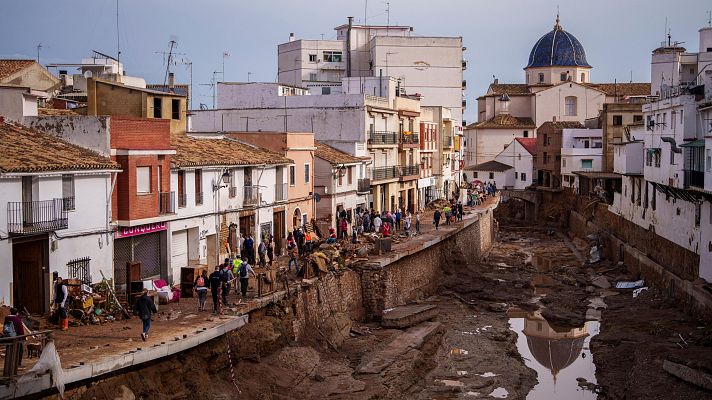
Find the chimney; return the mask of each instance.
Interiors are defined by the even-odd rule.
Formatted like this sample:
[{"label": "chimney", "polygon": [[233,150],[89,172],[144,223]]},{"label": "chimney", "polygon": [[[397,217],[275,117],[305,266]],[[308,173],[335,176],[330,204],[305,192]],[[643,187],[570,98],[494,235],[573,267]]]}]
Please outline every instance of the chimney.
[{"label": "chimney", "polygon": [[168,88],[172,90],[172,88],[173,90],[175,85],[174,82],[174,73],[172,72],[170,72],[168,76]]},{"label": "chimney", "polygon": [[289,42],[294,42],[295,40],[295,35],[294,33],[290,33],[289,38]]},{"label": "chimney", "polygon": [[494,84],[498,84],[498,78],[495,78],[494,80]]},{"label": "chimney", "polygon": [[347,77],[351,77],[352,73],[351,66],[351,37],[353,22],[353,18],[355,17],[348,17],[348,30],[346,42],[347,52],[347,67],[346,65],[347,73]]}]

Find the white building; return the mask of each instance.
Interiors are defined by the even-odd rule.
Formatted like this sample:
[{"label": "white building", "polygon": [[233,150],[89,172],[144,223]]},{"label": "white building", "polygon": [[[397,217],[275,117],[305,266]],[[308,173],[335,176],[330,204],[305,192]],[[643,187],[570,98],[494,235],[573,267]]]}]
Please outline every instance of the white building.
[{"label": "white building", "polygon": [[314,189],[321,199],[316,204],[316,219],[322,233],[327,232],[329,227],[337,227],[337,217],[344,212],[352,222],[354,214],[367,210],[369,205],[370,179],[366,178],[357,179],[356,176],[362,175],[358,171],[365,171],[370,162],[370,157],[356,157],[317,141],[315,156],[315,180]]},{"label": "white building", "polygon": [[598,172],[602,171],[603,152],[602,140],[602,129],[563,129],[562,134],[561,165],[562,185],[565,187],[574,188],[578,188],[578,176],[574,172]]},{"label": "white building", "polygon": [[463,58],[463,42],[461,37],[439,37],[415,36],[411,26],[382,26],[353,24],[350,17],[349,22],[335,28],[337,40],[315,40],[297,39],[291,34],[288,42],[278,45],[278,82],[308,88],[315,94],[343,93],[342,79],[349,77],[371,77],[390,76],[399,80],[403,93],[422,94],[424,106],[439,106],[451,109],[458,126],[462,126],[462,115],[466,105],[463,95],[466,83],[463,79],[463,71],[466,67],[466,62]]},{"label": "white building", "polygon": [[698,53],[689,53],[676,43],[668,43],[653,51],[651,65],[653,94],[659,97],[643,106],[644,124],[631,127],[626,141],[618,146],[614,163],[617,172],[622,174],[622,192],[616,193],[610,210],[684,248],[699,255],[698,276],[712,283],[712,180],[712,147],[709,138],[712,129],[710,107],[712,103],[712,28],[702,28],[700,32],[700,49]]},{"label": "white building", "polygon": [[24,124],[26,116],[38,116],[38,102],[47,97],[47,93],[39,91],[26,87],[7,85],[0,85],[0,117],[3,117],[6,121]]},{"label": "white building", "polygon": [[54,274],[67,278],[75,278],[87,283],[101,282],[102,273],[110,280],[113,276],[113,245],[111,219],[112,178],[120,171],[119,165],[105,157],[39,132],[17,125],[0,123],[0,206],[3,210],[0,214],[0,257],[5,261],[0,269],[0,303],[26,307],[32,313],[46,313],[51,305],[51,284]]},{"label": "white building", "polygon": [[504,149],[491,160],[474,166],[466,167],[466,171],[471,171],[472,175],[467,177],[471,181],[480,181],[486,183],[490,182],[495,183],[498,189],[507,189],[522,190],[531,185],[534,181],[536,176],[534,172],[534,158],[536,155],[536,138],[516,138],[506,145]]}]

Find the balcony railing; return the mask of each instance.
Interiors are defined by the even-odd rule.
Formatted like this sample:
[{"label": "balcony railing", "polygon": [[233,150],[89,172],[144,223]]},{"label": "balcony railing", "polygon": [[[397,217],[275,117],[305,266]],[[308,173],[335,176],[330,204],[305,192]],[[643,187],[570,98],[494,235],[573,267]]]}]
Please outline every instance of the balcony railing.
[{"label": "balcony railing", "polygon": [[163,215],[167,214],[171,214],[175,213],[175,192],[159,192],[159,214]]},{"label": "balcony railing", "polygon": [[289,200],[288,199],[288,185],[285,183],[277,183],[279,184],[275,184],[275,200],[276,202]]},{"label": "balcony railing", "polygon": [[68,196],[70,197],[65,197],[61,200],[63,200],[63,206],[64,210],[69,211],[75,210],[75,197],[73,196]]},{"label": "balcony railing", "polygon": [[22,202],[9,202],[7,210],[8,214],[8,232],[15,234],[28,234],[49,232],[68,228],[68,213],[64,206],[65,203],[63,198],[49,200]]},{"label": "balcony railing", "polygon": [[185,208],[187,204],[187,197],[186,193],[180,193],[180,191],[177,195],[178,201],[178,208]]},{"label": "balcony railing", "polygon": [[443,147],[447,148],[451,148],[453,145],[453,138],[450,136],[447,136],[443,137]]},{"label": "balcony railing", "polygon": [[419,176],[420,172],[420,165],[418,164],[414,164],[412,165],[398,166],[399,172],[398,170],[399,174],[400,177],[409,176]]},{"label": "balcony railing", "polygon": [[255,186],[245,186],[244,189],[243,205],[248,206],[254,206],[259,204],[259,187]]},{"label": "balcony railing", "polygon": [[704,188],[704,171],[686,170],[684,171],[685,181],[685,187],[693,187]]},{"label": "balcony railing", "polygon": [[202,205],[203,203],[203,192],[196,192],[195,195],[195,204],[198,205]]},{"label": "balcony railing", "polygon": [[373,181],[377,181],[391,179],[398,177],[398,167],[394,166],[389,166],[385,167],[375,167],[369,169],[369,174]]},{"label": "balcony railing", "polygon": [[396,132],[388,131],[370,131],[369,134],[369,138],[368,143],[371,145],[394,145],[398,143],[398,135]]},{"label": "balcony railing", "polygon": [[414,132],[410,134],[401,133],[400,136],[400,141],[399,143],[403,145],[418,145],[419,143],[419,134]]},{"label": "balcony railing", "polygon": [[366,193],[370,192],[371,180],[369,179],[358,179],[357,184],[357,192],[360,193]]}]

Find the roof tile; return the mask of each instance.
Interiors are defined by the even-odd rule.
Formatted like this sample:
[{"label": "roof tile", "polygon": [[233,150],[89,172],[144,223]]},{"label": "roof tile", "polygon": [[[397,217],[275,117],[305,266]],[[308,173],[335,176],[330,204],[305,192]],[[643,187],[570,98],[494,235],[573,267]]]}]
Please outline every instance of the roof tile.
[{"label": "roof tile", "polygon": [[467,128],[486,129],[499,129],[536,128],[534,121],[530,118],[526,117],[515,117],[509,114],[500,114],[486,121],[469,125]]},{"label": "roof tile", "polygon": [[348,164],[359,163],[363,161],[369,157],[357,157],[355,156],[337,149],[322,142],[314,141],[317,149],[315,155],[315,156],[324,160],[334,165],[341,164]]},{"label": "roof tile", "polygon": [[212,166],[221,165],[225,166],[238,165],[283,164],[291,164],[293,161],[281,155],[260,147],[233,139],[198,139],[182,134],[174,134],[171,138],[171,145],[176,148],[176,153],[172,158],[173,164],[178,167]]},{"label": "roof tile", "polygon": [[516,139],[530,154],[535,155],[537,147],[536,138],[516,138]]},{"label": "roof tile", "polygon": [[17,72],[34,64],[36,62],[33,60],[22,60],[6,59],[2,59],[0,62],[0,80],[2,80]]},{"label": "roof tile", "polygon": [[492,160],[472,166],[466,167],[465,170],[479,171],[483,171],[502,172],[508,170],[512,168],[512,166],[500,162],[498,161]]}]

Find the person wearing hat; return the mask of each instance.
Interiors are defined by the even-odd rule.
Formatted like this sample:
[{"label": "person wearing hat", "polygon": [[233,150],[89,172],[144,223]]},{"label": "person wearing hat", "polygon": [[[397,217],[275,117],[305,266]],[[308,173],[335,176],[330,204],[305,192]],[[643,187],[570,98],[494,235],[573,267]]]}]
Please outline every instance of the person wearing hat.
[{"label": "person wearing hat", "polygon": [[151,326],[151,315],[158,312],[152,299],[147,295],[148,291],[147,289],[143,289],[142,294],[138,299],[134,307],[135,312],[137,313],[142,322],[143,326],[141,337],[144,341],[148,338],[148,334]]}]

